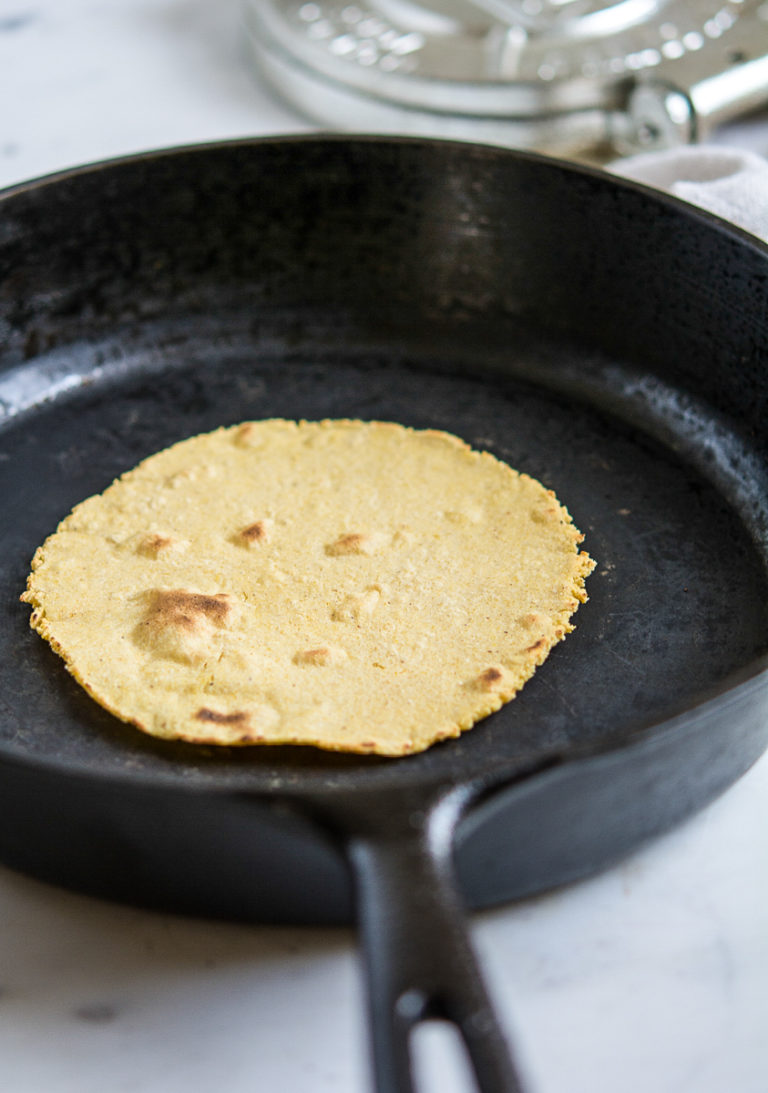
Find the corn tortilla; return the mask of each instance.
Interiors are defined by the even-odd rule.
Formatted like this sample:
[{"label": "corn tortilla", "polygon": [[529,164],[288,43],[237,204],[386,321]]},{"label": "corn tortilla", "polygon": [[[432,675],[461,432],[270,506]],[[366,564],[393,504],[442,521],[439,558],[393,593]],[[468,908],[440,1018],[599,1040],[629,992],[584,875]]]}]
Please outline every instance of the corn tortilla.
[{"label": "corn tortilla", "polygon": [[512,698],[569,630],[594,562],[579,547],[582,536],[550,489],[448,433],[382,422],[265,420],[224,428],[182,441],[146,459],[101,493],[78,504],[35,554],[23,600],[32,605],[31,625],[65,661],[69,670],[94,699],[117,716],[154,736],[209,745],[304,744],[332,750],[398,756],[419,752],[437,741],[456,736]]}]

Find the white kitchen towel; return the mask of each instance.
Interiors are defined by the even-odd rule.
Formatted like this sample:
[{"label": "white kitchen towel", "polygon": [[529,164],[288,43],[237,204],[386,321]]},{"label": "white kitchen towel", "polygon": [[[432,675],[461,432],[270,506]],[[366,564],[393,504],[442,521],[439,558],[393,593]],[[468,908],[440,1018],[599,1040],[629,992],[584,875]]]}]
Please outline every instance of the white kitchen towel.
[{"label": "white kitchen towel", "polygon": [[682,199],[697,205],[735,224],[768,242],[768,160],[753,152],[712,145],[700,145],[634,156],[611,165],[610,169],[615,173],[666,191]]}]

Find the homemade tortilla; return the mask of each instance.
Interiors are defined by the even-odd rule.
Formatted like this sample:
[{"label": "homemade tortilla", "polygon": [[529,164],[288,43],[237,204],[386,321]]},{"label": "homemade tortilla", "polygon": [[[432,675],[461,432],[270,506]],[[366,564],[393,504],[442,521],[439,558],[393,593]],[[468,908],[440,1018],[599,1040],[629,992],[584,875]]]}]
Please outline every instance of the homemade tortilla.
[{"label": "homemade tortilla", "polygon": [[35,554],[23,600],[32,605],[31,626],[62,656],[75,679],[105,708],[153,736],[209,745],[300,744],[341,751],[397,756],[416,753],[441,740],[456,736],[512,698],[572,628],[571,615],[586,598],[585,579],[595,564],[578,545],[583,538],[551,490],[449,434],[374,421],[248,422],[188,439],[154,455],[73,510]]}]

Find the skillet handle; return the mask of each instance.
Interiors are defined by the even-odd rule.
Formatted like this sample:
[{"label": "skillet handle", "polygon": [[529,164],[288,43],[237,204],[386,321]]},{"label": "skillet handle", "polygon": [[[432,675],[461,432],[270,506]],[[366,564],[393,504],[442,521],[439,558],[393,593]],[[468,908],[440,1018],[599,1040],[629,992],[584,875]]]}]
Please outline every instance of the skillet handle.
[{"label": "skillet handle", "polygon": [[368,992],[376,1093],[414,1093],[410,1045],[411,1032],[420,1021],[431,1018],[447,1020],[457,1028],[464,1042],[479,1093],[523,1093],[503,1034],[494,1014],[467,931],[464,912],[454,879],[452,852],[454,830],[464,805],[465,795],[455,792],[439,800],[429,810],[389,816],[390,823],[376,825],[376,830],[352,836],[348,850],[357,885],[357,906]]}]

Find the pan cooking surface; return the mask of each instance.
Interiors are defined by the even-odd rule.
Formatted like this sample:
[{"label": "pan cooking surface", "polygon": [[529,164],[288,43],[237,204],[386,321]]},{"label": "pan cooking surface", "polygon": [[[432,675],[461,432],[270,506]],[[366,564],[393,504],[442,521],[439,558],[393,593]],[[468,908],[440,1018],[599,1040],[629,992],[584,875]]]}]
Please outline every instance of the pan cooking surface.
[{"label": "pan cooking surface", "polygon": [[[536,386],[523,377],[525,347],[500,354],[490,370],[487,346],[437,346],[416,335],[384,350],[372,340],[326,336],[313,350],[193,324],[186,331],[115,349],[114,341],[100,350],[103,363],[120,366],[45,402],[45,381],[35,393],[39,404],[0,431],[0,495],[4,509],[0,575],[5,622],[0,638],[0,734],[9,751],[113,774],[136,773],[195,784],[240,784],[257,789],[334,787],[350,780],[373,786],[396,767],[400,779],[460,778],[558,746],[620,735],[696,702],[768,649],[768,584],[763,560],[733,506],[703,476],[644,431],[610,416],[598,399],[591,404]],[[209,749],[155,742],[101,710],[67,674],[61,661],[28,626],[29,608],[18,603],[33,551],[72,506],[151,453],[184,437],[246,419],[273,416],[292,418],[355,417],[446,429],[545,482],[568,507],[598,567],[587,584],[590,600],[575,616],[576,630],[552,654],[516,699],[461,738],[402,761],[333,755],[310,749]],[[93,359],[94,345],[71,349],[72,369],[78,371],[78,351]],[[553,358],[576,350],[552,344],[547,351]]]}]

